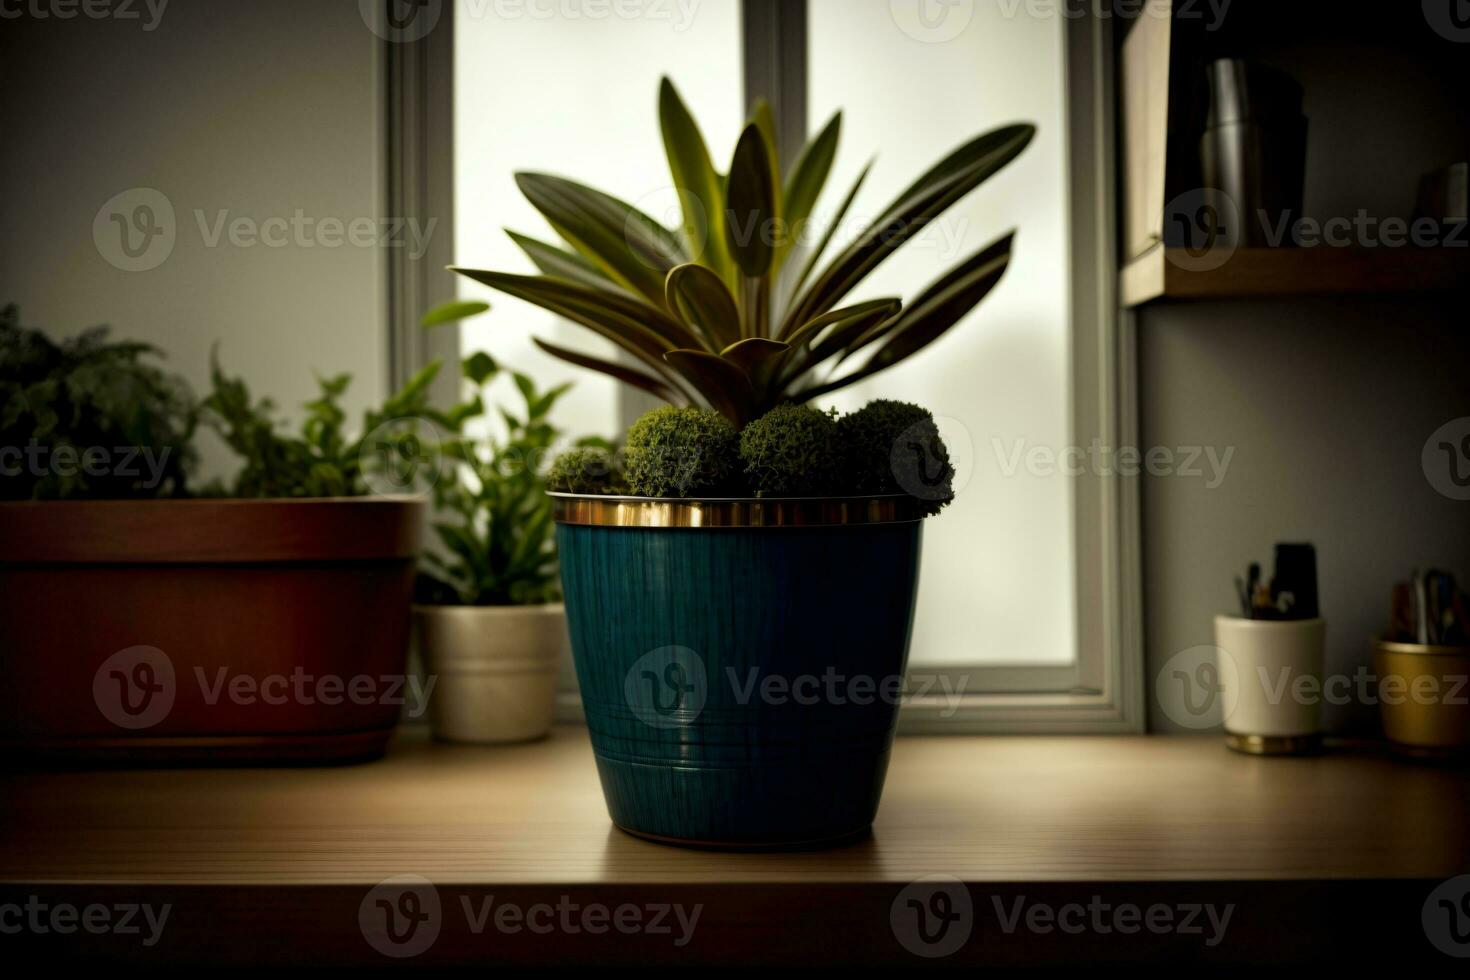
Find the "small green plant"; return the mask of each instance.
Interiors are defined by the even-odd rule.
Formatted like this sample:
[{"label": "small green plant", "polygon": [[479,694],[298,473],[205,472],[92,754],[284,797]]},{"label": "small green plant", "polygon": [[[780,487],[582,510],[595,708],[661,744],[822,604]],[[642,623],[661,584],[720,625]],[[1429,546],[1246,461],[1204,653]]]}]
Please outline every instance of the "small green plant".
[{"label": "small green plant", "polygon": [[839,462],[838,431],[834,416],[806,405],[782,404],[745,426],[740,435],[740,452],[748,485],[755,496],[813,496],[839,490]]},{"label": "small green plant", "polygon": [[953,498],[952,480],[954,472],[950,457],[931,413],[918,405],[890,400],[874,400],[861,409],[837,420],[838,442],[841,448],[841,481],[846,492],[858,495],[908,493],[924,501],[926,512],[936,513]]},{"label": "small green plant", "polygon": [[431,423],[456,433],[464,419],[478,412],[476,406],[462,406],[453,413],[437,413],[428,405],[428,388],[440,367],[437,362],[424,368],[381,406],[365,412],[361,429],[353,438],[345,430],[346,416],[339,402],[351,383],[350,374],[318,379],[321,396],[304,406],[307,413],[299,434],[288,434],[275,417],[276,407],[270,399],[253,400],[244,380],[226,375],[214,357],[211,368],[213,392],[202,404],[205,420],[243,460],[243,468],[228,487],[214,486],[212,494],[244,498],[298,498],[359,496],[374,492],[419,492],[432,480],[440,462]]},{"label": "small green plant", "polygon": [[628,487],[633,494],[651,497],[682,497],[738,491],[739,461],[737,431],[723,415],[708,409],[666,406],[646,413],[629,429],[625,449],[625,468]]},{"label": "small green plant", "polygon": [[[509,372],[524,404],[519,414],[500,407],[499,414],[505,428],[505,437],[475,441],[461,438],[445,444],[445,454],[459,464],[452,474],[435,486],[436,520],[432,525],[444,552],[426,551],[417,590],[419,601],[439,604],[506,605],[544,603],[559,599],[552,506],[542,472],[545,458],[560,436],[549,420],[550,411],[570,385],[560,385],[542,393],[525,374]],[[503,371],[487,354],[477,354],[465,362],[465,375],[480,391],[470,404],[483,405],[483,389]],[[600,440],[590,439],[578,443],[586,453],[609,448]]]},{"label": "small green plant", "polygon": [[563,453],[554,460],[547,476],[548,490],[582,494],[623,494],[628,489],[615,453],[610,448],[574,448]]},{"label": "small green plant", "polygon": [[[813,248],[800,247],[832,167],[841,131],[840,112],[804,147],[778,147],[771,106],[758,100],[725,172],[716,170],[699,127],[669,79],[660,86],[658,112],[672,180],[681,200],[681,228],[670,228],[624,201],[576,182],[545,173],[517,173],[517,185],[567,247],[511,233],[541,276],[461,268],[457,272],[579,324],[624,349],[636,367],[538,341],[543,350],[580,367],[600,371],[676,405],[704,405],[719,411],[737,428],[785,401],[806,402],[893,366],[937,340],[981,301],[1002,277],[1011,255],[1012,234],[1004,235],[925,287],[905,308],[897,296],[839,306],[866,276],[942,214],[1025,150],[1036,130],[1029,124],[1006,125],[962,144],[906,188],[863,233],[822,263],[869,170],[863,169]],[[775,288],[784,271],[790,290]]]},{"label": "small green plant", "polygon": [[95,327],[57,345],[39,331],[21,326],[17,307],[12,304],[0,311],[0,499],[125,499],[184,496],[187,476],[196,458],[192,442],[198,420],[193,396],[186,382],[150,362],[161,353],[147,344],[107,341],[107,327]]}]

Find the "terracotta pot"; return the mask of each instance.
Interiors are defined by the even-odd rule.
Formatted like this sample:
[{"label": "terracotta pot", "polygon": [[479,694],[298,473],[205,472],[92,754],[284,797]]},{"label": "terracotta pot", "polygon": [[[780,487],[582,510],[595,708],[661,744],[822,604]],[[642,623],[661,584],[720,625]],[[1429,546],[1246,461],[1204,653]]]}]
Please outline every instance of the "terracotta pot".
[{"label": "terracotta pot", "polygon": [[420,543],[423,502],[408,498],[0,503],[0,730],[0,746],[12,760],[52,758],[130,762],[325,762],[380,756],[407,699],[406,660],[414,561]]},{"label": "terracotta pot", "polygon": [[419,649],[432,689],[428,701],[430,723],[435,737],[448,741],[487,744],[526,741],[546,736],[553,722],[559,669],[570,645],[562,603],[525,606],[416,606],[414,610]]}]

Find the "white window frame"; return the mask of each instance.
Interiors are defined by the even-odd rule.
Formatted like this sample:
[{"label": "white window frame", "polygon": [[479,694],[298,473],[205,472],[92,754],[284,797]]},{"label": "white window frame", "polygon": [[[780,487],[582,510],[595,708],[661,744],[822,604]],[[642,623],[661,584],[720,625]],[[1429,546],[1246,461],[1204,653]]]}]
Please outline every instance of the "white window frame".
[{"label": "white window frame", "polygon": [[[1140,528],[1137,478],[1092,472],[1074,479],[1074,554],[1076,583],[1076,662],[1058,667],[994,666],[951,669],[948,673],[965,675],[968,690],[979,691],[956,698],[940,695],[914,698],[901,717],[901,732],[1033,733],[1137,733],[1145,731]],[[1133,319],[1121,311],[1117,293],[1114,74],[1111,20],[1090,14],[1065,20],[1070,210],[1072,414],[1073,445],[1128,446],[1137,444],[1136,363]]]},{"label": "white window frame", "polygon": [[[1064,666],[982,665],[921,671],[926,678],[946,676],[949,683],[930,690],[964,690],[962,695],[916,694],[906,702],[900,718],[900,732],[947,733],[1132,733],[1145,731],[1138,482],[1136,477],[1090,474],[1075,478],[1076,661]],[[1071,252],[1071,409],[1074,445],[1136,446],[1136,364],[1133,320],[1120,309],[1116,288],[1115,139],[1112,21],[1089,14],[1065,20]],[[441,249],[451,244],[453,163],[453,4],[446,1],[438,26],[419,42],[382,44],[385,214],[439,218]],[[743,0],[742,23],[746,98],[768,97],[791,134],[806,131],[806,0]],[[454,296],[454,283],[442,269],[453,257],[432,254],[413,264],[390,252],[385,278],[390,364],[394,377],[405,377],[433,356],[455,356],[458,336],[440,332],[433,350],[426,348],[413,311]],[[582,708],[569,670],[559,712],[562,720],[580,720]],[[620,395],[620,413],[627,421],[648,406],[635,391]]]}]

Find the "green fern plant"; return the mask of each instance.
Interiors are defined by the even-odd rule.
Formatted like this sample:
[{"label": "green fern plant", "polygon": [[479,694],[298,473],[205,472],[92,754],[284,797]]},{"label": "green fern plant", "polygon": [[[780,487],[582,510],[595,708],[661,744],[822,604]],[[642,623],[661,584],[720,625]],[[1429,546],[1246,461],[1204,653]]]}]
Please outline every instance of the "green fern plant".
[{"label": "green fern plant", "polygon": [[[444,455],[457,463],[453,471],[436,484],[434,530],[441,548],[423,553],[424,567],[415,586],[419,602],[456,605],[512,605],[551,602],[559,598],[552,503],[547,494],[545,471],[550,451],[562,436],[549,419],[554,406],[571,386],[564,384],[541,392],[530,377],[518,372],[509,372],[524,405],[513,411],[502,406],[497,410],[504,425],[504,436],[474,440],[460,437],[444,443]],[[464,377],[478,389],[471,404],[477,409],[484,405],[484,389],[504,370],[483,351],[464,360]],[[602,439],[588,438],[574,443],[578,448],[610,448]]]},{"label": "green fern plant", "polygon": [[317,498],[366,495],[385,486],[412,493],[415,480],[438,465],[436,447],[421,440],[423,419],[452,432],[480,410],[478,405],[459,406],[451,413],[437,413],[428,404],[428,390],[441,365],[431,362],[381,405],[365,411],[360,430],[354,435],[347,432],[347,416],[340,403],[352,381],[350,374],[317,378],[320,396],[302,407],[306,413],[298,434],[287,431],[276,417],[276,407],[270,399],[254,400],[243,378],[229,376],[220,366],[216,351],[211,358],[212,393],[200,405],[204,420],[242,460],[241,470],[228,487],[218,482],[204,489],[205,495],[241,498]]},{"label": "green fern plant", "polygon": [[[839,306],[858,283],[934,219],[1019,155],[1036,132],[1030,124],[1009,125],[973,138],[939,161],[883,210],[868,232],[821,263],[871,166],[863,169],[820,241],[804,256],[793,244],[808,221],[832,169],[841,130],[840,112],[803,148],[783,174],[770,107],[759,102],[741,134],[726,174],[716,170],[695,120],[669,80],[663,79],[659,97],[660,125],[673,183],[682,203],[682,228],[670,229],[622,200],[570,180],[542,173],[517,173],[518,186],[567,247],[509,232],[540,272],[539,276],[455,267],[455,272],[575,321],[632,355],[635,367],[536,340],[546,353],[641,388],[672,404],[714,407],[739,428],[781,402],[804,402],[883,371],[929,345],[979,303],[1001,278],[1010,257],[1013,233],[1005,234],[926,287],[906,306],[896,297]],[[775,285],[789,264],[790,300],[779,301]]]}]

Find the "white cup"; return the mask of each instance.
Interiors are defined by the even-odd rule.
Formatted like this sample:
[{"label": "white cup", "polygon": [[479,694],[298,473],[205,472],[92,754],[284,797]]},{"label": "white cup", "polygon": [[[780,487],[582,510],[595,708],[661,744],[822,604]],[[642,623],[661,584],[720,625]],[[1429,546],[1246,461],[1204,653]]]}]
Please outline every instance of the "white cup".
[{"label": "white cup", "polygon": [[1321,726],[1321,696],[1325,643],[1325,621],[1320,618],[1301,620],[1254,620],[1220,614],[1215,621],[1216,645],[1219,650],[1218,676],[1221,689],[1227,742],[1231,747],[1257,754],[1283,754],[1314,750],[1318,745]]}]

